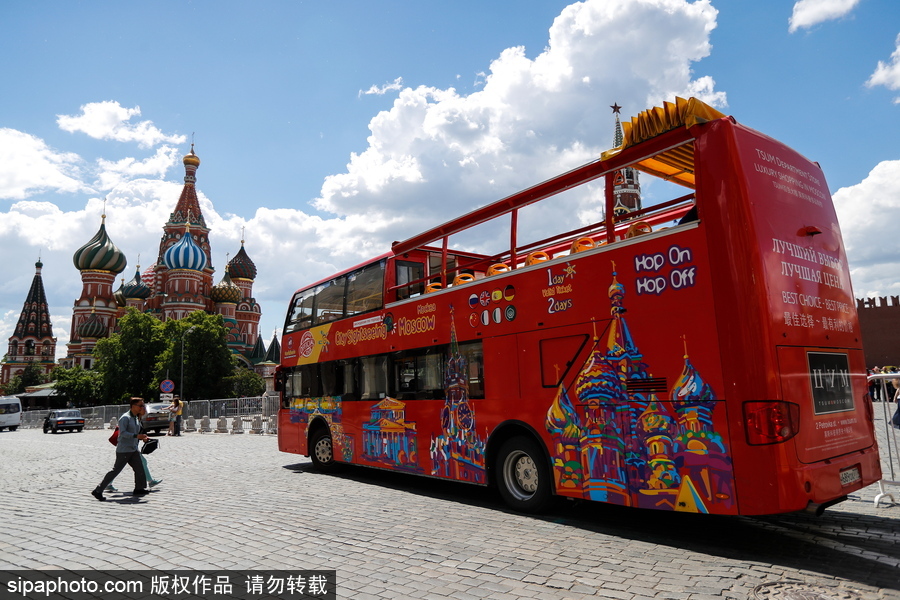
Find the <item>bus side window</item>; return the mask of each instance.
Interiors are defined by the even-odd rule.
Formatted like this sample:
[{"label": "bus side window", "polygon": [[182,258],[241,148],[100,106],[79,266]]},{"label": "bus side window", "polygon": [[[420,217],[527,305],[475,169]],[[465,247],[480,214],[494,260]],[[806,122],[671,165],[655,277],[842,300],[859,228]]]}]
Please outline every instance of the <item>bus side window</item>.
[{"label": "bus side window", "polygon": [[338,361],[342,370],[341,393],[342,399],[350,401],[359,399],[357,388],[357,360],[347,360],[345,361]]},{"label": "bus side window", "polygon": [[420,373],[420,388],[417,398],[434,399],[444,399],[444,383],[443,378],[445,362],[445,357],[440,351],[430,351],[424,356],[419,357]]},{"label": "bus side window", "polygon": [[[420,295],[424,292],[424,281],[420,281],[425,278],[424,264],[418,262],[402,261],[395,261],[396,274],[396,285],[405,287],[396,288],[397,300],[401,300]],[[419,280],[418,282],[411,285],[407,285],[411,282]]]},{"label": "bus side window", "polygon": [[344,314],[344,307],[346,292],[346,277],[341,277],[319,287],[316,292],[316,317],[315,324],[327,322],[343,318]]},{"label": "bus side window", "polygon": [[362,400],[379,400],[385,397],[388,393],[388,357],[383,355],[379,356],[365,357],[360,360],[361,371],[360,376],[361,391],[360,396]]},{"label": "bus side window", "polygon": [[478,342],[468,343],[459,345],[459,351],[466,361],[466,377],[468,384],[468,390],[469,398],[476,399],[480,399],[484,398],[484,367],[482,342]]},{"label": "bus side window", "polygon": [[286,328],[288,333],[308,328],[312,326],[314,302],[315,298],[315,290],[307,290],[296,295],[292,304],[290,320]]},{"label": "bus side window", "polygon": [[376,264],[370,265],[360,271],[350,275],[348,279],[346,310],[346,316],[383,308],[384,278],[385,260]]},{"label": "bus side window", "polygon": [[303,396],[302,389],[303,380],[301,369],[300,367],[296,367],[291,373],[288,381],[286,382],[291,396],[295,398]]},{"label": "bus side window", "polygon": [[320,368],[322,396],[335,396],[340,395],[342,387],[340,381],[343,375],[343,371],[338,361],[333,361],[320,364]]}]

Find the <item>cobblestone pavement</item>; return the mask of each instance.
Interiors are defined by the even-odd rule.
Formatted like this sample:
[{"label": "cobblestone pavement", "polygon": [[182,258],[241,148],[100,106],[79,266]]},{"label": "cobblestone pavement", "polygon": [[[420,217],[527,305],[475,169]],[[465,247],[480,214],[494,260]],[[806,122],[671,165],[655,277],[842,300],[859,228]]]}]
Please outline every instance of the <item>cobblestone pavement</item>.
[{"label": "cobblestone pavement", "polygon": [[[689,600],[779,598],[814,600],[835,598],[900,599],[900,505],[887,502],[876,508],[871,501],[877,489],[869,488],[818,517],[797,514],[760,518],[729,518],[633,510],[591,503],[560,502],[550,513],[539,517],[510,513],[490,490],[387,472],[352,468],[339,475],[316,474],[305,457],[280,453],[274,436],[189,433],[178,439],[161,437],[161,448],[149,458],[153,475],[164,480],[150,495],[137,499],[128,493],[110,494],[103,504],[88,495],[115,460],[106,430],[53,435],[21,429],[0,434],[0,569],[337,569],[340,599],[408,598],[447,599],[589,598]],[[128,467],[114,483],[130,493],[133,481]]]}]

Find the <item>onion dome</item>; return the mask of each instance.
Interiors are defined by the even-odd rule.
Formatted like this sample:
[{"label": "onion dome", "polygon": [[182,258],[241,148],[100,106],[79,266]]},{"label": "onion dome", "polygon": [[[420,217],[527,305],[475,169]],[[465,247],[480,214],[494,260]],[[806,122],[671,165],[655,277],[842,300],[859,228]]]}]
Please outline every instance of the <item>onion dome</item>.
[{"label": "onion dome", "polygon": [[143,281],[140,273],[140,269],[139,265],[136,269],[133,279],[127,283],[123,284],[121,289],[123,296],[127,299],[146,299],[152,294],[152,290]]},{"label": "onion dome", "polygon": [[142,282],[149,287],[151,287],[151,289],[154,284],[156,275],[156,269],[155,265],[151,265],[142,273],[141,278]]},{"label": "onion dome", "polygon": [[581,427],[578,415],[565,388],[561,386],[559,390],[556,398],[548,411],[545,424],[547,429],[551,434],[555,433],[564,438],[576,440],[581,436]]},{"label": "onion dome", "polygon": [[118,307],[124,307],[127,305],[127,301],[124,295],[123,291],[125,284],[123,276],[122,283],[118,289],[113,293],[113,297]]},{"label": "onion dome", "polygon": [[234,284],[230,275],[228,266],[226,264],[225,273],[223,279],[210,290],[210,298],[217,303],[231,303],[235,304],[239,302],[243,295],[241,288]]},{"label": "onion dome", "polygon": [[673,385],[671,392],[672,399],[677,406],[695,406],[706,405],[716,400],[715,394],[711,386],[702,378],[700,374],[692,364],[685,347],[683,371]]},{"label": "onion dome", "polygon": [[593,407],[605,403],[619,403],[628,401],[624,375],[618,366],[618,361],[608,360],[603,354],[600,348],[593,350],[587,363],[575,380],[575,392],[578,403],[587,404]]},{"label": "onion dome", "polygon": [[622,308],[625,293],[625,289],[623,285],[617,281],[617,273],[615,270],[615,264],[613,263],[612,283],[609,288],[608,293],[613,314],[625,312]]},{"label": "onion dome", "polygon": [[73,257],[73,261],[78,271],[89,270],[99,270],[112,272],[117,274],[123,271],[127,264],[125,256],[107,235],[105,228],[105,215],[103,215],[100,229],[89,242],[77,250]]},{"label": "onion dome", "polygon": [[108,332],[108,328],[101,320],[93,310],[90,316],[78,326],[77,331],[80,338],[102,338],[107,336]]},{"label": "onion dome", "polygon": [[257,274],[257,268],[246,252],[242,241],[240,250],[237,254],[228,264],[230,272],[233,277],[250,280],[254,280]]},{"label": "onion dome", "polygon": [[193,144],[192,144],[190,153],[183,157],[183,164],[186,166],[192,166],[196,168],[200,165],[200,160],[198,156],[194,153]]},{"label": "onion dome", "polygon": [[207,264],[207,259],[204,251],[194,243],[188,224],[182,238],[175,244],[169,247],[163,255],[163,263],[169,270],[182,269],[195,270],[199,271],[204,269]]}]

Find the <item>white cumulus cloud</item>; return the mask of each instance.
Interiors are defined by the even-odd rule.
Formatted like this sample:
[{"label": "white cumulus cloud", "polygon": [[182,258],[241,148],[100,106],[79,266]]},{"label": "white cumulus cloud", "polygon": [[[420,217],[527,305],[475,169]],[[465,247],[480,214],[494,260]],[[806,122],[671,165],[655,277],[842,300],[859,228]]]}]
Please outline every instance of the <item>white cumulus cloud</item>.
[{"label": "white cumulus cloud", "polygon": [[130,122],[132,118],[141,115],[141,107],[127,108],[123,107],[116,101],[103,101],[81,105],[81,115],[57,115],[57,123],[62,130],[72,133],[81,132],[95,139],[138,143],[139,147],[149,148],[164,142],[174,144],[185,143],[186,137],[182,135],[167,135],[153,125],[152,121]]},{"label": "white cumulus cloud", "polygon": [[[895,51],[891,54],[890,62],[879,61],[876,69],[865,84],[870,88],[880,85],[892,90],[896,90],[900,89],[900,33],[895,40],[896,47]],[[900,105],[900,97],[896,97],[893,102]]]},{"label": "white cumulus cloud", "polygon": [[102,190],[109,190],[126,181],[145,176],[164,177],[167,171],[178,162],[179,154],[178,149],[170,146],[161,146],[153,156],[143,160],[138,160],[132,157],[127,157],[117,161],[110,161],[100,158],[97,162],[99,172],[95,187]]},{"label": "white cumulus cloud", "polygon": [[792,15],[789,20],[789,32],[793,33],[801,28],[809,28],[826,21],[838,19],[850,13],[861,0],[799,0],[794,5]]},{"label": "white cumulus cloud", "polygon": [[841,227],[850,266],[854,292],[857,297],[893,295],[900,294],[900,237],[896,234],[900,224],[900,160],[889,160],[877,164],[860,184],[839,189],[833,196]]},{"label": "white cumulus cloud", "polygon": [[[613,118],[608,106],[617,102],[633,114],[677,95],[698,97],[722,108],[727,103],[724,93],[714,90],[715,82],[708,76],[695,77],[691,66],[710,53],[709,34],[716,26],[717,12],[707,0],[590,0],[566,7],[551,26],[547,47],[531,59],[524,47],[507,48],[492,62],[479,91],[464,96],[455,90],[424,86],[402,88],[392,107],[371,119],[367,149],[351,156],[345,172],[327,177],[314,206],[344,218],[354,214],[404,215],[403,223],[391,224],[391,231],[373,231],[384,243],[449,218],[592,160],[613,144]],[[557,219],[576,222],[597,203],[588,187],[572,198]]]},{"label": "white cumulus cloud", "polygon": [[368,95],[383,95],[390,91],[397,91],[402,89],[403,83],[402,77],[398,77],[393,82],[380,86],[372,85],[367,91],[360,90],[357,96]]},{"label": "white cumulus cloud", "polygon": [[79,156],[73,153],[60,152],[48,147],[44,141],[32,135],[9,128],[0,128],[0,198],[9,199],[25,199],[37,193],[48,191],[69,193],[90,191],[90,187],[81,181],[83,162]]}]

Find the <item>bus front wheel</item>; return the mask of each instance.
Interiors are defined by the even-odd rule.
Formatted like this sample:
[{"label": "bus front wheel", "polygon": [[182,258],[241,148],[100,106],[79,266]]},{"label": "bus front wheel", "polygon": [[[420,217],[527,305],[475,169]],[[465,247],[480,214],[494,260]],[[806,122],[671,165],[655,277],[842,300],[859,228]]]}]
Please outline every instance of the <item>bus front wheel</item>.
[{"label": "bus front wheel", "polygon": [[539,512],[547,506],[551,497],[551,477],[546,466],[546,460],[538,445],[531,439],[519,435],[503,443],[497,457],[496,470],[499,476],[497,481],[500,494],[507,505],[518,511],[530,513]]},{"label": "bus front wheel", "polygon": [[338,465],[334,459],[333,443],[330,431],[326,428],[321,428],[314,433],[310,441],[310,445],[311,449],[310,456],[314,466],[317,470],[325,472],[332,472],[338,469]]}]

